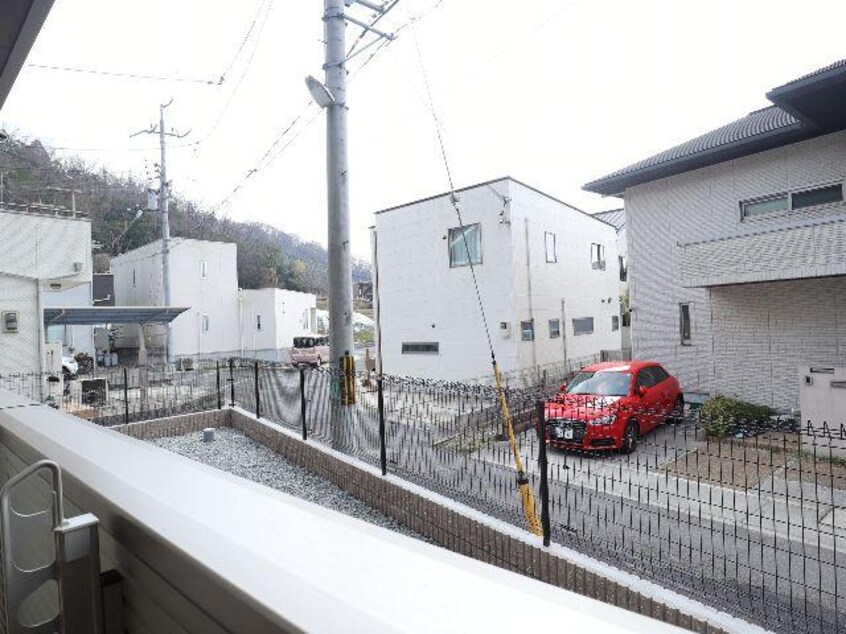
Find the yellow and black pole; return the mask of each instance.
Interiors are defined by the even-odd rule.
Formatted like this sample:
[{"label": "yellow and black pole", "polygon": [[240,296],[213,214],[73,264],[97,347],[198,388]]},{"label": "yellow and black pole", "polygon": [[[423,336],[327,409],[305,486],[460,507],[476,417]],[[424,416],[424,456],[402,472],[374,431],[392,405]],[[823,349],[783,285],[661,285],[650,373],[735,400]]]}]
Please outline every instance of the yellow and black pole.
[{"label": "yellow and black pole", "polygon": [[527,477],[517,443],[516,437],[505,391],[502,386],[500,372],[495,357],[492,362],[496,388],[499,398],[517,473],[517,482],[521,495],[523,511],[527,521],[530,533],[540,536],[544,535],[537,513],[534,496]]}]

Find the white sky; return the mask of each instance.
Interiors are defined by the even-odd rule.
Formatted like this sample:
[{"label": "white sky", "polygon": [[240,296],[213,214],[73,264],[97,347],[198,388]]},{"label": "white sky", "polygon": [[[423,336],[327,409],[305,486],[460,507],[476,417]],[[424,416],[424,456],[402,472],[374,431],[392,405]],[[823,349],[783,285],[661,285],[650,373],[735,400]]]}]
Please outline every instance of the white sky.
[{"label": "white sky", "polygon": [[[427,13],[439,0],[401,0],[382,28],[396,28],[412,15],[426,14],[416,28],[457,187],[509,174],[590,212],[620,206],[620,202],[580,191],[584,183],[769,104],[763,94],[772,87],[846,56],[842,45],[846,3],[833,0],[780,1],[736,0],[446,0]],[[158,104],[174,97],[166,127],[193,131],[184,141],[172,141],[168,166],[175,190],[213,206],[227,196],[270,145],[310,101],[302,79],[309,73],[322,79],[322,2],[275,0],[248,68],[255,33],[222,86],[109,78],[25,67],[0,116],[0,126],[53,147],[115,149],[111,151],[64,151],[120,173],[152,174],[157,141],[154,136],[127,137],[157,120]],[[217,78],[231,61],[261,1],[230,2],[198,0],[165,1],[58,0],[29,58],[28,62],[153,75]],[[413,31],[409,26],[351,81],[349,91],[350,163],[353,252],[368,256],[372,212],[449,189],[426,99]],[[302,124],[319,113],[312,107],[280,145],[293,141],[274,162],[254,175],[221,211],[234,219],[261,221],[326,244],[325,125],[322,115],[307,127]],[[209,133],[246,67],[246,73],[213,135]],[[366,20],[370,13],[360,5],[348,11]],[[198,148],[179,144],[208,137]],[[365,53],[350,63],[351,70],[369,56]],[[348,42],[359,33],[350,27]]]}]

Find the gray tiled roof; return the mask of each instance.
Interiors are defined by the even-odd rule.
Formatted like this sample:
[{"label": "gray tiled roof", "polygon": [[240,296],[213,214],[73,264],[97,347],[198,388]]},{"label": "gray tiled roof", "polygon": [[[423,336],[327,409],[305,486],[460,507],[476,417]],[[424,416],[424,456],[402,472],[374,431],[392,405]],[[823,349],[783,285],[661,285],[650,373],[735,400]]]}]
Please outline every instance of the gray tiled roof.
[{"label": "gray tiled roof", "polygon": [[846,59],[842,59],[772,90],[766,95],[774,105],[755,111],[740,119],[588,183],[582,188],[605,195],[620,195],[629,187],[782,146],[846,128]]},{"label": "gray tiled roof", "polygon": [[594,213],[593,216],[602,220],[614,226],[617,232],[625,226],[625,209],[623,208]]},{"label": "gray tiled roof", "polygon": [[779,91],[785,88],[789,88],[793,85],[808,79],[828,72],[846,66],[846,58],[845,58],[834,63],[792,80],[777,88],[773,89],[773,91]]},{"label": "gray tiled roof", "polygon": [[607,180],[615,179],[628,174],[654,168],[669,162],[674,162],[731,144],[752,139],[756,137],[777,131],[789,129],[798,125],[799,121],[777,106],[771,106],[754,112],[733,122],[614,172],[598,180],[587,184],[584,188],[589,190]]}]

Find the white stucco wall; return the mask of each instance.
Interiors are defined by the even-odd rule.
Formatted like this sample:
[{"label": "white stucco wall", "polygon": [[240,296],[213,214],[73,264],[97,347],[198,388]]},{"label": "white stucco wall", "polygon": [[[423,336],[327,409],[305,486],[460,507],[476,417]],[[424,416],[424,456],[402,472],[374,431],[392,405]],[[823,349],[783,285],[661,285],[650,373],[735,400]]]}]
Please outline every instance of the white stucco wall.
[{"label": "white stucco wall", "polygon": [[76,217],[67,217],[15,211],[0,208],[0,312],[19,311],[19,333],[0,333],[0,374],[28,373],[40,371],[40,341],[44,332],[41,326],[41,317],[38,313],[38,286],[34,278],[41,280],[42,298],[52,286],[61,289],[67,289],[92,282],[91,225],[88,219]]},{"label": "white stucco wall", "polygon": [[[518,183],[510,183],[513,252],[514,300],[518,321],[535,318],[535,342],[524,342],[517,337],[520,354],[520,366],[524,368],[598,355],[602,350],[619,350],[621,346],[620,330],[612,331],[612,315],[619,315],[619,278],[617,268],[616,232],[613,227]],[[605,249],[605,270],[593,269],[591,257],[591,243],[601,244]],[[594,333],[574,335],[573,318],[594,318]],[[545,235],[548,231],[556,236],[557,263],[546,262]],[[562,320],[562,337],[550,338],[549,322],[552,318]],[[527,264],[527,230],[528,234],[528,269]]]},{"label": "white stucco wall", "polygon": [[[611,333],[611,315],[618,311],[615,229],[508,178],[494,183],[459,192],[464,225],[481,223],[482,261],[475,269],[495,351],[503,372],[564,360],[565,342],[570,359],[620,347],[619,332]],[[469,266],[450,268],[447,238],[449,229],[459,225],[447,195],[376,214],[374,233],[374,265],[378,261],[378,341],[384,372],[449,380],[472,378],[490,374],[490,357]],[[440,354],[402,354],[402,342],[439,342]],[[572,317],[595,317],[595,334],[572,337]],[[606,271],[592,270],[590,242],[600,242],[606,247]],[[556,232],[558,263],[546,263],[544,240],[544,231]],[[535,342],[521,342],[520,320],[535,319]],[[562,318],[562,299],[566,308],[562,326],[563,338],[549,338],[548,319]],[[510,336],[502,337],[499,326],[502,321],[510,326]],[[526,224],[528,219],[529,268],[526,264]],[[511,199],[507,205],[499,196]]]},{"label": "white stucco wall", "polygon": [[[846,211],[846,204],[823,206],[780,215],[762,216],[752,221],[741,221],[739,202],[756,197],[843,181],[846,168],[846,132],[839,132],[630,188],[625,191],[629,252],[629,273],[633,323],[632,334],[634,357],[660,361],[679,377],[686,389],[711,393],[732,391],[741,397],[787,409],[798,405],[795,385],[799,363],[833,362],[832,353],[846,364],[846,346],[839,345],[843,322],[827,318],[830,309],[840,316],[840,290],[846,278],[834,278],[823,284],[813,280],[800,280],[785,286],[782,282],[743,284],[732,288],[684,288],[682,260],[683,244],[758,231],[796,226],[811,219],[836,216]],[[679,302],[692,303],[693,329],[692,345],[681,346],[679,331]],[[826,351],[814,345],[807,346],[808,354],[798,355],[797,350],[809,337],[808,325],[815,323],[812,340],[820,338],[836,345]],[[784,389],[766,388],[748,377],[751,362],[759,375],[772,373],[772,380],[784,383]],[[775,331],[764,323],[765,318],[781,324]],[[782,376],[782,367],[793,367],[792,373]],[[778,332],[776,337],[765,336],[763,332]],[[819,305],[828,306],[820,316]],[[772,303],[777,296],[781,305]],[[712,304],[712,296],[721,300]],[[760,280],[772,279],[762,274]]]},{"label": "white stucco wall", "polygon": [[[239,353],[239,318],[236,244],[223,243],[176,238],[171,241],[171,304],[176,307],[185,307],[189,309],[173,321],[173,355],[178,356],[217,356]],[[163,295],[161,267],[161,242],[155,242],[112,259],[112,270],[114,275],[116,306],[150,306],[163,305]],[[123,328],[124,334],[115,344],[119,347],[138,347],[137,328],[128,326]],[[152,329],[156,334],[146,342],[152,350],[162,347],[164,326]],[[208,331],[203,330],[203,316],[208,316]],[[201,262],[206,262],[206,277],[201,274]]]},{"label": "white stucco wall", "polygon": [[[241,345],[245,356],[271,361],[288,362],[294,337],[310,333],[314,326],[316,303],[316,295],[277,288],[264,289],[246,289],[241,291],[241,304],[242,326]],[[257,329],[257,315],[261,315],[261,330]]]},{"label": "white stucco wall", "polygon": [[[48,326],[46,334],[46,341],[62,343],[64,354],[75,354],[83,352],[93,357],[95,353],[93,342],[93,326],[75,325]],[[45,291],[42,296],[43,308],[62,307],[81,307],[92,306],[92,282],[88,282],[62,291]]]}]

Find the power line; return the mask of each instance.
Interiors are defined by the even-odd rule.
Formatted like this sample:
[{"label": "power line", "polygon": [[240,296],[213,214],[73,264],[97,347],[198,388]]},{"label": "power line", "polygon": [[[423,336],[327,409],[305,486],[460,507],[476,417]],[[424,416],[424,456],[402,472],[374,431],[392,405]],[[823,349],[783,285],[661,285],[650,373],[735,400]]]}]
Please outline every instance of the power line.
[{"label": "power line", "polygon": [[29,63],[27,67],[56,71],[78,73],[112,77],[153,81],[172,82],[188,83],[210,85],[219,85],[223,81],[210,79],[157,75],[150,75],[144,74],[102,70],[89,68],[81,68],[39,64]]},{"label": "power line", "polygon": [[263,8],[267,0],[261,0],[258,4],[257,9],[247,31],[239,45],[229,64],[223,73],[221,74],[219,82],[222,84],[225,80],[227,75],[231,71],[253,31]]},{"label": "power line", "polygon": [[251,66],[252,61],[257,50],[269,15],[273,5],[273,0],[265,0],[259,8],[259,10],[266,7],[259,26],[252,49],[246,61],[243,71],[239,76],[232,90],[210,129],[201,138],[194,142],[194,146],[198,148],[210,138],[217,129],[226,114]]}]

